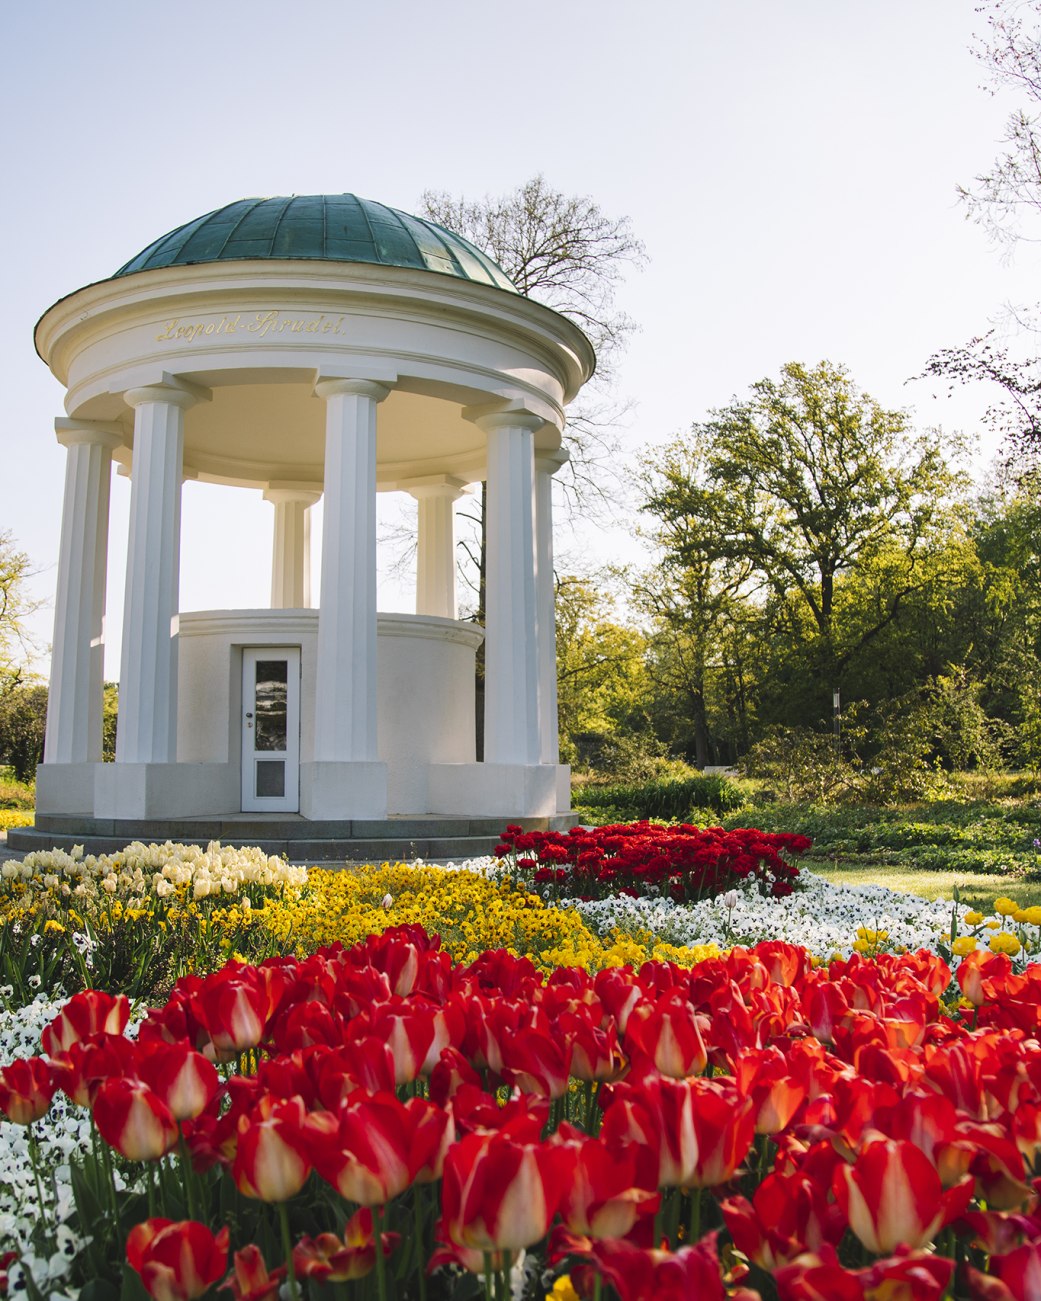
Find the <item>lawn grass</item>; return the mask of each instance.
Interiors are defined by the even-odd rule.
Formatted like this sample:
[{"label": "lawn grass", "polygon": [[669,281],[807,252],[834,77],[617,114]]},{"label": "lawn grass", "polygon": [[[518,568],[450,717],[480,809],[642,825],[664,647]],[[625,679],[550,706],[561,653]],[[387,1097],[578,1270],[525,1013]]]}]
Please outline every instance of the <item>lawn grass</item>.
[{"label": "lawn grass", "polygon": [[843,862],[828,864],[818,860],[804,864],[813,873],[833,883],[853,886],[864,885],[880,885],[931,900],[942,898],[950,900],[956,887],[963,903],[970,904],[991,915],[994,901],[1001,896],[1011,897],[1022,907],[1041,905],[1041,879],[1008,880],[994,874],[918,869],[866,861]]}]

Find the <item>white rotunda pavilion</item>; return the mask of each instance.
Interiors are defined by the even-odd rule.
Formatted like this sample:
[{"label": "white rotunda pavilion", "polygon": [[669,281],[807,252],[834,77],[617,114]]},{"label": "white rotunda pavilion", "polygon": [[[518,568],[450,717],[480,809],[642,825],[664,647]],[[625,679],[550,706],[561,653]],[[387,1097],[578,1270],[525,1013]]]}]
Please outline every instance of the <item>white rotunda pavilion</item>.
[{"label": "white rotunda pavilion", "polygon": [[[570,773],[558,763],[550,478],[563,462],[564,409],[593,371],[595,356],[582,331],[555,312],[520,295],[496,265],[465,240],[427,221],[346,194],[242,200],[161,237],[111,277],[59,300],[36,326],[37,351],[68,392],[56,432],[67,453],[46,748],[37,779],[37,834],[68,829],[117,837],[195,827],[202,836],[238,817],[274,816],[313,834],[397,819],[536,819],[567,824]],[[187,477],[261,492],[274,509],[270,609],[191,611],[179,610],[180,498]],[[102,682],[109,492],[113,461],[132,478],[116,760],[102,763]],[[418,500],[416,614],[378,614],[376,606],[376,492],[407,492]],[[486,629],[456,617],[454,502],[473,483],[487,482]],[[308,511],[324,498],[320,591],[311,604]],[[484,759],[475,759],[474,664],[485,638]]]}]

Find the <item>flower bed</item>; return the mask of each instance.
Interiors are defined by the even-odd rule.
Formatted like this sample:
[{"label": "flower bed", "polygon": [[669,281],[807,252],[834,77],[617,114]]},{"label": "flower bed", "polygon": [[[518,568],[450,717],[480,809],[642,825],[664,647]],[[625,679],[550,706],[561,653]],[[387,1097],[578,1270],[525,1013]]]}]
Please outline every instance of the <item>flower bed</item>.
[{"label": "flower bed", "polygon": [[422,923],[441,934],[445,949],[460,961],[472,960],[485,948],[504,947],[530,957],[546,975],[560,965],[577,964],[592,970],[662,957],[688,965],[715,950],[659,942],[655,936],[616,933],[602,926],[595,934],[574,910],[550,907],[526,886],[498,878],[492,859],[478,860],[459,869],[399,864],[338,871],[297,868],[257,851],[210,845],[207,850],[168,843],[164,846],[133,844],[117,855],[96,857],[51,850],[6,863],[0,871],[0,1002],[14,1008],[29,1002],[40,988],[57,992],[93,987],[149,999],[166,994],[179,975],[214,969],[231,957],[249,961],[292,951],[300,957],[336,940],[350,944],[399,923]]},{"label": "flower bed", "polygon": [[528,831],[509,825],[494,853],[524,878],[541,887],[551,887],[561,895],[576,895],[583,898],[603,898],[620,893],[638,897],[652,891],[680,900],[697,900],[713,897],[742,882],[754,881],[764,893],[776,898],[790,894],[799,871],[784,855],[803,853],[811,844],[809,837],[745,829],[726,831],[719,827],[703,829],[687,824],[662,825],[648,821],[591,828],[575,827],[567,833]]},{"label": "flower bed", "polygon": [[[74,1159],[77,1206],[64,1240],[83,1244],[70,1268],[69,1293],[88,1276],[97,1295],[116,1296],[135,1273],[154,1297],[200,1296],[227,1275],[233,1297],[272,1297],[286,1268],[293,1296],[332,1297],[335,1280],[359,1279],[372,1296],[450,1298],[486,1295],[645,1297],[941,1298],[957,1276],[958,1295],[1033,1297],[1028,1281],[1041,1266],[1036,1164],[1041,1156],[1041,965],[1015,972],[1007,955],[979,951],[963,959],[956,982],[937,954],[861,956],[816,966],[807,950],[775,941],[706,960],[688,970],[666,962],[597,973],[567,967],[544,979],[529,961],[498,950],[458,965],[419,927],[398,927],[358,945],[183,978],[129,1040],[125,999],[81,994],[44,1031],[36,1066],[12,1064],[0,1078],[0,1106],[33,1129],[57,1089],[92,1115],[98,1151]],[[35,1227],[37,1258],[61,1255],[53,1220]]]}]

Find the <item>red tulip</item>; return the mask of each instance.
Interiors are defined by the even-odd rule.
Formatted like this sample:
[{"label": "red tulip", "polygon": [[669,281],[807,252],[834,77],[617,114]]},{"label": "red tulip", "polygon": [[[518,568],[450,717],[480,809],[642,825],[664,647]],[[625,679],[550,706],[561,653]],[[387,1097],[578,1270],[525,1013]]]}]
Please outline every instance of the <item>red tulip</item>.
[{"label": "red tulip", "polygon": [[735,1063],[734,1076],[741,1091],[752,1096],[755,1110],[755,1130],[757,1134],[776,1134],[786,1128],[806,1096],[807,1086],[792,1077],[791,1068],[783,1053],[777,1047],[743,1053]]},{"label": "red tulip", "polygon": [[225,1273],[230,1232],[226,1226],[215,1236],[205,1225],[192,1221],[173,1222],[163,1218],[153,1218],[133,1228],[127,1238],[126,1253],[128,1262],[139,1275],[145,1288],[154,1301],[190,1301],[201,1296]]},{"label": "red tulip", "polygon": [[881,1255],[891,1254],[900,1245],[912,1248],[925,1247],[938,1231],[965,1210],[973,1194],[973,1179],[969,1175],[945,1192],[936,1169],[921,1150],[912,1143],[901,1140],[880,1140],[867,1144],[853,1165],[839,1167],[833,1181],[834,1194],[854,1233],[869,1251]]},{"label": "red tulip", "polygon": [[[331,1233],[324,1233],[313,1239],[305,1236],[293,1248],[293,1261],[296,1275],[326,1282],[345,1282],[363,1277],[373,1271],[376,1260],[372,1210],[366,1207],[361,1209],[347,1222],[342,1239]],[[380,1236],[383,1256],[389,1256],[400,1240],[400,1234],[384,1233]]]},{"label": "red tulip", "polygon": [[838,1207],[828,1200],[826,1184],[801,1172],[788,1174],[776,1173],[767,1175],[755,1192],[751,1203],[743,1197],[732,1197],[721,1201],[723,1217],[737,1248],[754,1263],[771,1272],[808,1251],[817,1250],[824,1242],[837,1246],[845,1230],[845,1219]]},{"label": "red tulip", "polygon": [[215,1066],[200,1053],[193,1050],[186,1044],[165,1045],[156,1043],[141,1051],[139,1069],[140,1078],[164,1101],[177,1121],[193,1118],[202,1113],[218,1091],[220,1081]]},{"label": "red tulip", "polygon": [[75,1042],[66,1050],[52,1056],[52,1068],[57,1084],[76,1106],[89,1106],[98,1084],[105,1079],[121,1077],[137,1078],[140,1053],[138,1044],[120,1035],[100,1032],[89,1039]]},{"label": "red tulip", "polygon": [[440,1106],[444,1106],[465,1085],[481,1090],[481,1080],[478,1074],[458,1049],[450,1047],[443,1049],[437,1062],[430,1073],[429,1084],[429,1097]]},{"label": "red tulip", "polygon": [[9,1066],[0,1069],[0,1109],[10,1122],[28,1126],[44,1115],[49,1109],[57,1084],[54,1074],[49,1063],[42,1056],[26,1059],[18,1059]]},{"label": "red tulip", "polygon": [[679,1079],[700,1074],[709,1060],[702,1033],[709,1027],[708,1018],[696,1012],[683,991],[666,995],[653,1004],[643,1003],[634,1008],[628,1020],[625,1033],[625,1045],[630,1054],[638,1054],[650,1062],[661,1074]]},{"label": "red tulip", "polygon": [[978,1008],[988,999],[995,997],[995,985],[1001,983],[1012,971],[1011,959],[1005,954],[994,953],[984,950],[977,950],[964,958],[958,968],[956,978],[965,998]]},{"label": "red tulip", "polygon": [[[715,1234],[710,1234],[696,1243],[673,1252],[639,1248],[626,1241],[609,1239],[592,1245],[588,1255],[597,1271],[614,1289],[622,1301],[690,1301],[691,1297],[703,1301],[724,1301],[726,1293],[715,1243]],[[744,1292],[746,1298],[758,1297],[757,1293]]]},{"label": "red tulip", "polygon": [[8,1295],[9,1279],[9,1268],[18,1260],[18,1253],[14,1250],[0,1252],[0,1297],[4,1297]]},{"label": "red tulip", "polygon": [[230,1289],[235,1301],[278,1301],[281,1281],[286,1275],[286,1266],[281,1266],[269,1272],[259,1247],[251,1244],[235,1253],[233,1259],[233,1274],[221,1285],[220,1290]]},{"label": "red tulip", "polygon": [[197,994],[196,1014],[210,1035],[217,1058],[224,1061],[232,1060],[240,1053],[259,1045],[264,1035],[269,1007],[268,991],[259,976],[259,969],[231,964],[204,980]]},{"label": "red tulip", "polygon": [[442,1217],[436,1234],[456,1246],[480,1250],[512,1250],[533,1245],[544,1236],[563,1196],[576,1158],[566,1146],[543,1143],[516,1142],[507,1131],[490,1134],[470,1133],[449,1150],[445,1160],[442,1193]]},{"label": "red tulip", "polygon": [[651,1156],[648,1150],[631,1146],[611,1151],[600,1141],[586,1136],[565,1123],[556,1133],[575,1150],[575,1165],[560,1206],[561,1218],[569,1231],[593,1238],[626,1237],[640,1217],[654,1214],[661,1202],[655,1184],[656,1167],[652,1157],[649,1163],[640,1159],[642,1155]]},{"label": "red tulip", "polygon": [[567,1040],[547,1027],[526,1026],[518,1029],[516,1033],[503,1039],[501,1046],[501,1074],[506,1083],[526,1093],[533,1093],[553,1099],[561,1098],[567,1092],[570,1069],[571,1047]]},{"label": "red tulip", "polygon": [[113,995],[88,989],[73,996],[58,1015],[41,1033],[41,1045],[44,1053],[51,1056],[67,1050],[73,1044],[101,1033],[121,1035],[129,1021],[130,1003],[124,995]]},{"label": "red tulip", "polygon": [[834,1247],[824,1246],[816,1253],[808,1253],[776,1271],[775,1278],[780,1301],[940,1301],[945,1295],[955,1268],[953,1261],[930,1253],[902,1251],[861,1269],[849,1269],[841,1264]]},{"label": "red tulip", "polygon": [[626,1065],[626,1059],[619,1044],[616,1027],[611,1023],[605,1028],[583,1013],[564,1012],[556,1020],[557,1031],[572,1044],[572,1052],[570,1073],[576,1079],[588,1082],[614,1080],[620,1077]]},{"label": "red tulip", "polygon": [[1041,1242],[1027,1243],[1004,1255],[990,1257],[989,1266],[990,1274],[984,1274],[972,1268],[967,1270],[971,1296],[978,1301],[1035,1301],[1041,1294]]},{"label": "red tulip", "polygon": [[456,1137],[454,1118],[451,1111],[423,1098],[413,1097],[404,1103],[412,1127],[413,1182],[417,1184],[433,1183],[442,1178],[445,1157]]},{"label": "red tulip", "polygon": [[241,1116],[238,1121],[238,1142],[232,1167],[232,1175],[240,1192],[249,1197],[268,1202],[284,1202],[296,1195],[304,1185],[312,1167],[308,1156],[310,1138],[305,1126],[306,1115],[302,1101],[298,1098],[282,1102],[264,1101],[251,1116]]},{"label": "red tulip", "polygon": [[314,1113],[310,1118],[311,1156],[319,1175],[337,1189],[344,1198],[364,1206],[380,1205],[395,1197],[412,1183],[416,1170],[425,1164],[430,1151],[418,1151],[414,1142],[420,1118],[391,1094],[366,1095],[360,1092],[349,1096],[336,1113]]},{"label": "red tulip", "polygon": [[752,1100],[741,1096],[727,1083],[700,1079],[680,1080],[658,1077],[632,1084],[614,1085],[601,1135],[608,1144],[631,1141],[648,1145],[659,1156],[658,1186],[713,1187],[730,1179],[747,1154],[754,1135],[755,1118]]},{"label": "red tulip", "polygon": [[93,1117],[98,1130],[106,1142],[129,1160],[157,1160],[173,1148],[177,1142],[178,1132],[176,1121],[166,1104],[147,1086],[137,1081],[116,1078],[105,1080],[98,1086],[93,1103]]}]

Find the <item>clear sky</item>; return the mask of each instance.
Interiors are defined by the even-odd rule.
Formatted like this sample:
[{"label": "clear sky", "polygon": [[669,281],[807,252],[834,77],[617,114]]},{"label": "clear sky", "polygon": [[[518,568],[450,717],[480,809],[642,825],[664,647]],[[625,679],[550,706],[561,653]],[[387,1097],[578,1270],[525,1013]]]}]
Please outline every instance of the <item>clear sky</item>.
[{"label": "clear sky", "polygon": [[[934,384],[906,384],[933,351],[978,333],[1004,302],[1037,299],[1038,253],[1027,250],[1006,266],[958,203],[954,188],[991,164],[1009,104],[986,94],[969,47],[982,22],[971,0],[533,0],[525,4],[332,0],[183,0],[172,6],[129,0],[52,0],[48,5],[4,4],[0,24],[5,66],[0,91],[4,138],[2,363],[5,395],[0,520],[38,567],[37,593],[53,600],[64,462],[52,430],[64,394],[32,350],[33,323],[54,300],[113,271],[161,233],[240,196],[350,191],[413,212],[428,187],[475,197],[511,189],[538,171],[562,192],[590,194],[611,215],[628,214],[651,259],[622,289],[621,304],[641,325],[619,376],[619,389],[636,403],[622,442],[629,455],[659,443],[790,360],[840,362],[886,407],[914,407],[919,424],[973,429],[982,399],[933,397]],[[253,492],[187,483],[184,491],[181,608],[266,605],[271,509]],[[117,672],[129,486],[120,478],[114,483],[109,592],[109,676]],[[618,553],[630,530],[586,529],[561,549],[591,563]],[[381,607],[406,608],[407,596],[390,578],[382,584]],[[35,625],[47,643],[52,614]]]}]

